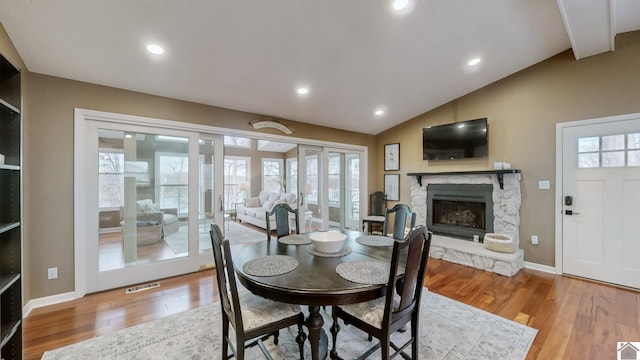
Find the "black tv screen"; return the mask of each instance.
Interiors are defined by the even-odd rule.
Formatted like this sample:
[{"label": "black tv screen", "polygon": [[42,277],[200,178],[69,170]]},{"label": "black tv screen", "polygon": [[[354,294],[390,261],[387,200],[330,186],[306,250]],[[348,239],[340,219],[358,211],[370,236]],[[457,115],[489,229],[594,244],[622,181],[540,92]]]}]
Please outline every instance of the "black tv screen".
[{"label": "black tv screen", "polygon": [[487,117],[478,119],[436,126],[428,127],[423,129],[423,160],[438,160],[468,158],[478,158],[487,157],[488,152],[487,121]]}]

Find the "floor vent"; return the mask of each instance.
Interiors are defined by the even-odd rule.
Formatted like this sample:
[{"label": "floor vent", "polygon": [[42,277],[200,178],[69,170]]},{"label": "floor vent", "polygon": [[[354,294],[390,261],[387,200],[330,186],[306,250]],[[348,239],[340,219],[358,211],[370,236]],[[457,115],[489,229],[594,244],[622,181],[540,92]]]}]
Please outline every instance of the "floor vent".
[{"label": "floor vent", "polygon": [[140,285],[139,285],[128,288],[125,290],[125,294],[129,294],[151,289],[160,287],[160,283],[158,282],[154,282],[146,284]]}]

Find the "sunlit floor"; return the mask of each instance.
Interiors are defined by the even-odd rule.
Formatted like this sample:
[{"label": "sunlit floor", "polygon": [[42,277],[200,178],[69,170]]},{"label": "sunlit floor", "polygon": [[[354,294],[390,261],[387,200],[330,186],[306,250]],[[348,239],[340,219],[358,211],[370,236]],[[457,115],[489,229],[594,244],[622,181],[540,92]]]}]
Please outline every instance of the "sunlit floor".
[{"label": "sunlit floor", "polygon": [[[125,267],[124,254],[122,237],[120,232],[100,234],[99,239],[99,271],[106,271]],[[137,247],[137,260],[134,265],[140,265],[175,258],[180,256],[184,256],[187,254],[176,254],[168,244],[163,240],[154,243]]]}]

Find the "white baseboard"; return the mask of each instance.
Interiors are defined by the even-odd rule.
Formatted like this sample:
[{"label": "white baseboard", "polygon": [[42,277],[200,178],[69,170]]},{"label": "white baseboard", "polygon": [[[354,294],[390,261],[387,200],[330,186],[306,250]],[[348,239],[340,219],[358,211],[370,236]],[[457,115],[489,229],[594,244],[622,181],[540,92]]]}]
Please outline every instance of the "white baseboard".
[{"label": "white baseboard", "polygon": [[549,273],[556,274],[557,274],[556,269],[555,267],[551,266],[534,263],[524,261],[524,267],[528,269],[536,270]]},{"label": "white baseboard", "polygon": [[23,309],[23,318],[26,318],[33,309],[41,307],[69,301],[76,299],[75,292],[67,292],[69,293],[64,293],[45,297],[34,299],[29,300]]}]

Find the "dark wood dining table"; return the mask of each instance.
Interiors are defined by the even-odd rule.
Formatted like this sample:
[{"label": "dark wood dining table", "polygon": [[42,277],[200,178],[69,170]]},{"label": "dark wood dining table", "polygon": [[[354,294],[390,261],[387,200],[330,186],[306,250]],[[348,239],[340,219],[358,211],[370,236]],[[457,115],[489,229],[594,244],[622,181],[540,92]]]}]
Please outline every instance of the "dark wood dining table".
[{"label": "dark wood dining table", "polygon": [[[308,305],[309,315],[305,321],[309,333],[308,338],[310,343],[313,360],[326,358],[328,339],[322,328],[324,323],[320,310],[321,306],[343,305],[368,301],[384,296],[387,285],[370,285],[353,282],[345,279],[336,273],[336,267],[343,262],[363,260],[378,260],[384,262],[390,262],[393,246],[370,246],[358,244],[355,239],[364,234],[362,231],[342,231],[347,237],[345,245],[351,248],[351,253],[341,257],[327,257],[312,255],[307,250],[313,245],[285,245],[274,239],[257,243],[244,249],[234,257],[235,270],[242,285],[255,294],[275,301],[303,305]],[[244,272],[243,267],[246,262],[269,255],[285,255],[295,258],[299,265],[292,271],[276,276],[253,276]]]}]

